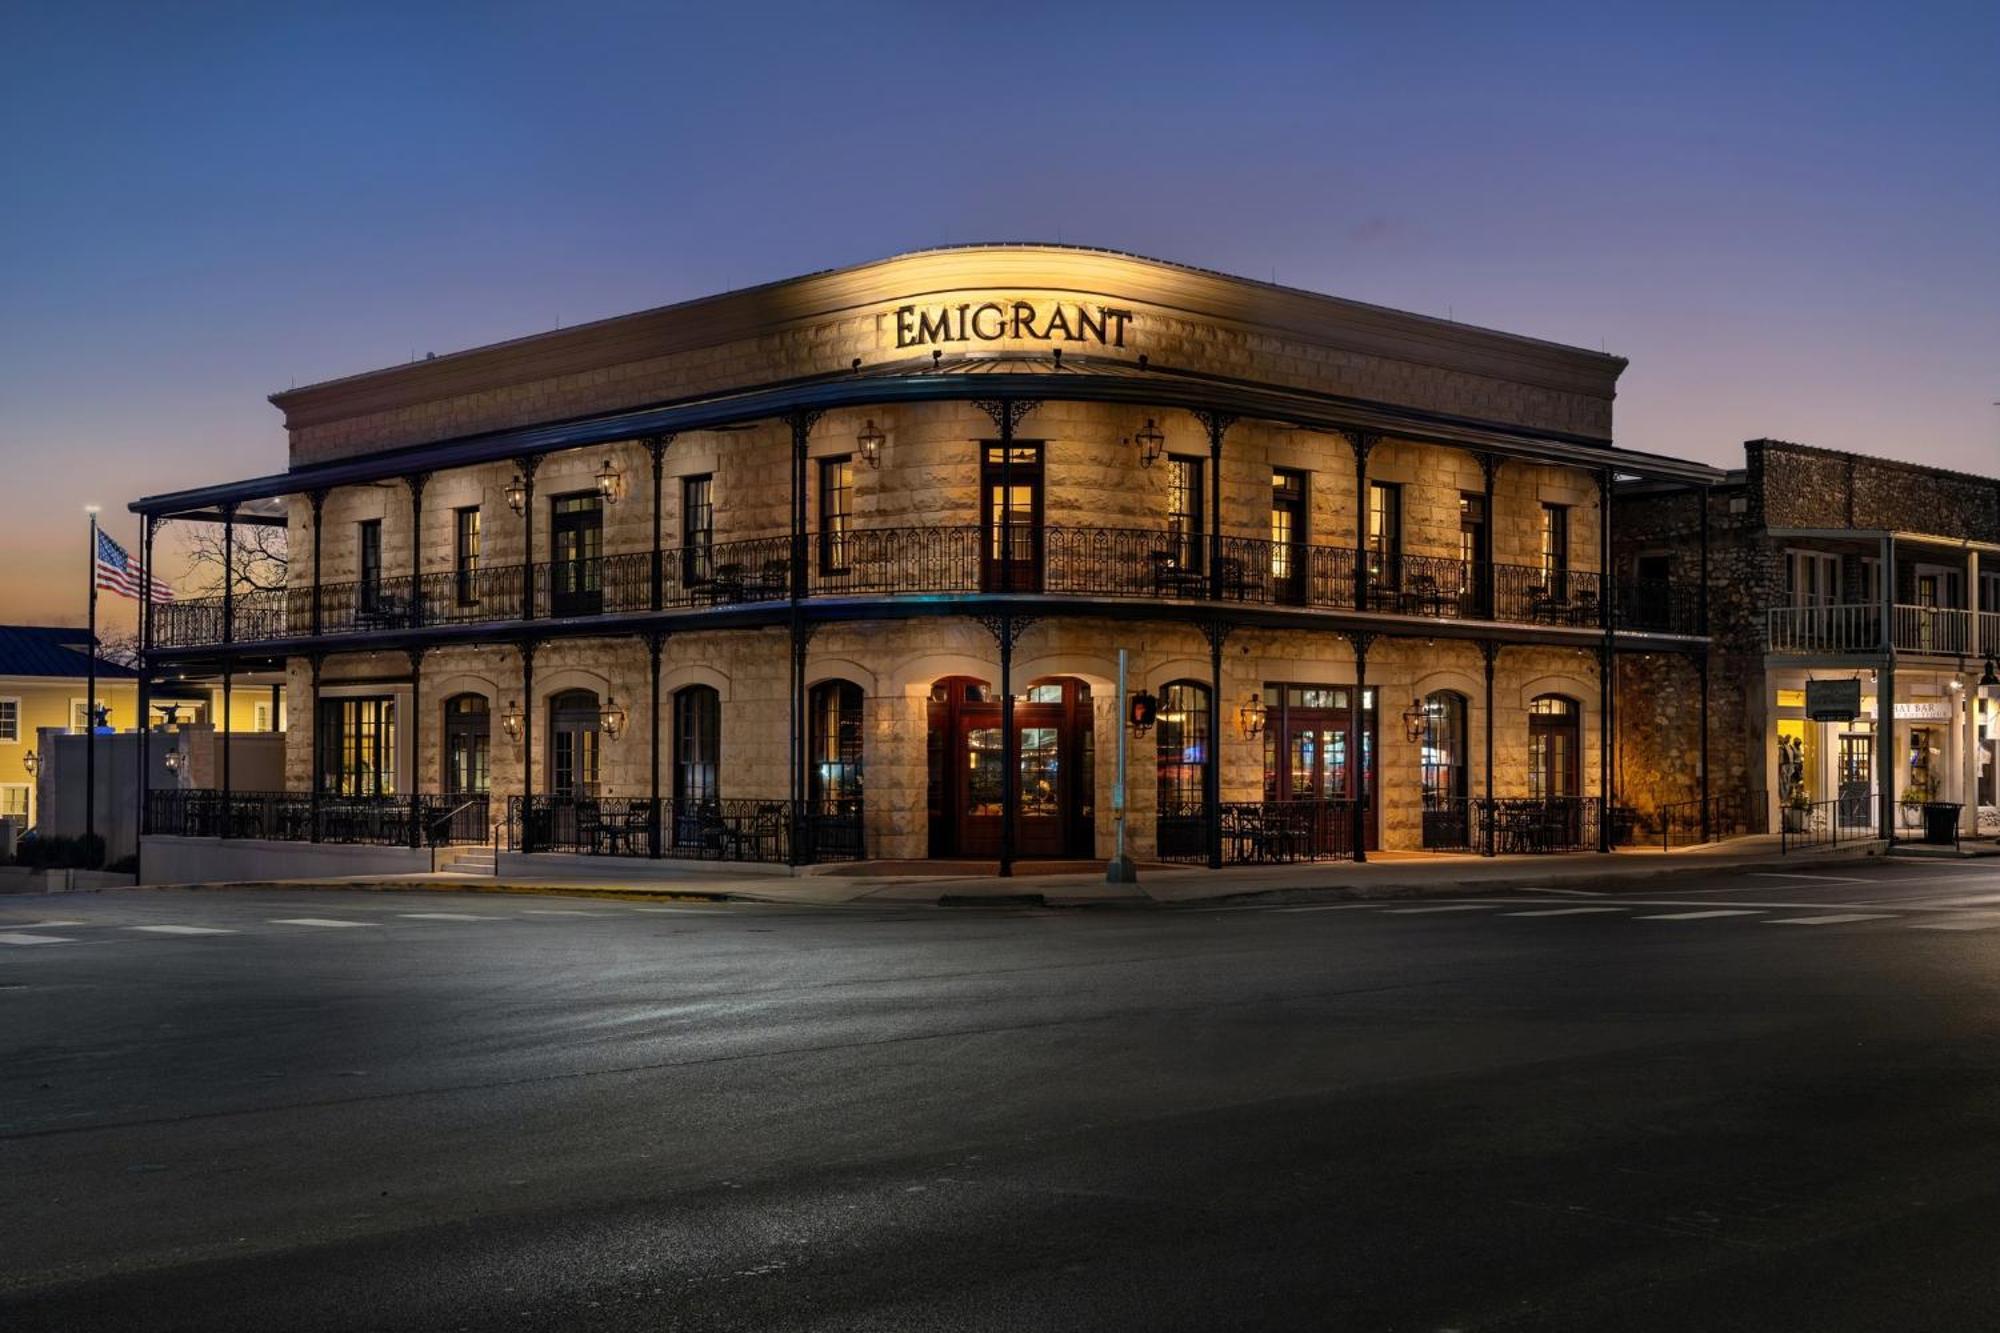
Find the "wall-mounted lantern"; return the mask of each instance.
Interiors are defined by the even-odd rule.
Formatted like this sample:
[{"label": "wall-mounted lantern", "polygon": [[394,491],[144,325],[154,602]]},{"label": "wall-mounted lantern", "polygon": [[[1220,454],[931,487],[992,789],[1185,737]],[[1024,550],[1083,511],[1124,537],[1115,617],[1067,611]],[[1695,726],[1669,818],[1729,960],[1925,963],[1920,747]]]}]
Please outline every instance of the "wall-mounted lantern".
[{"label": "wall-mounted lantern", "polygon": [[1984,662],[1984,671],[1978,683],[1978,688],[1983,689],[2000,688],[2000,673],[1996,673],[1996,659],[1989,655]]},{"label": "wall-mounted lantern", "polygon": [[624,709],[617,705],[614,697],[607,695],[606,700],[599,712],[599,729],[609,738],[615,740],[622,732],[628,719]]},{"label": "wall-mounted lantern", "polygon": [[1423,737],[1427,728],[1429,714],[1427,709],[1421,701],[1413,697],[1411,704],[1401,715],[1407,738],[1411,743],[1419,742]]},{"label": "wall-mounted lantern", "polygon": [[599,471],[595,475],[596,486],[599,494],[607,504],[616,504],[622,497],[624,492],[623,483],[623,474],[615,468],[610,458],[606,457]]},{"label": "wall-mounted lantern", "polygon": [[885,442],[885,435],[870,418],[865,421],[863,429],[857,434],[856,441],[858,450],[862,458],[871,469],[878,469],[880,465],[881,450]]},{"label": "wall-mounted lantern", "polygon": [[1262,734],[1265,725],[1267,710],[1259,692],[1252,692],[1238,710],[1238,719],[1239,730],[1245,740],[1253,740]]},{"label": "wall-mounted lantern", "polygon": [[22,764],[28,774],[32,777],[37,773],[40,766],[40,758],[36,752],[31,750],[22,757]]},{"label": "wall-mounted lantern", "polygon": [[501,716],[501,728],[510,741],[518,741],[522,735],[524,716],[518,704],[514,701],[510,700]]},{"label": "wall-mounted lantern", "polygon": [[1135,734],[1142,737],[1147,734],[1155,723],[1158,712],[1158,698],[1144,690],[1131,695],[1128,707],[1128,722]]},{"label": "wall-mounted lantern", "polygon": [[1135,434],[1134,439],[1140,450],[1140,459],[1142,467],[1149,468],[1163,455],[1165,443],[1164,434],[1159,430],[1153,418],[1147,418],[1141,430]]},{"label": "wall-mounted lantern", "polygon": [[517,473],[511,479],[504,491],[504,495],[509,506],[518,517],[525,512],[527,492],[526,485],[521,476]]},{"label": "wall-mounted lantern", "polygon": [[185,767],[186,755],[184,751],[177,748],[166,752],[164,759],[165,766],[169,772],[178,773]]}]

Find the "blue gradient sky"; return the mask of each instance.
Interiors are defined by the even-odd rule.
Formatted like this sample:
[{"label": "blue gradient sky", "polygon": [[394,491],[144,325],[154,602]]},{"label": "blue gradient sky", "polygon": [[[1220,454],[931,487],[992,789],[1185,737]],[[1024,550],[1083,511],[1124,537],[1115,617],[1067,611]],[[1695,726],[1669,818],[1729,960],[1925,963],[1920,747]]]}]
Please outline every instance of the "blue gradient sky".
[{"label": "blue gradient sky", "polygon": [[1577,6],[739,5],[294,6],[6,4],[0,90],[0,621],[80,616],[82,504],[99,499],[129,545],[133,495],[282,469],[285,443],[268,392],[367,368],[915,247],[976,240],[1047,239],[1116,247],[1628,355],[1617,415],[1621,443],[1728,464],[1759,434],[2000,474],[2000,9],[2000,5]]}]

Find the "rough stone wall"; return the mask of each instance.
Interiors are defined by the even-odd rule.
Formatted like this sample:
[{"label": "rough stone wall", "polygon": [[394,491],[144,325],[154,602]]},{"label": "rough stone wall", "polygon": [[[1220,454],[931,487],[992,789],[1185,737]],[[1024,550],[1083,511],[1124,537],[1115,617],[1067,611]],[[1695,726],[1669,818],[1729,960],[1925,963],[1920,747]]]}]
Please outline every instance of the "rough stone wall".
[{"label": "rough stone wall", "polygon": [[1753,505],[1768,527],[1845,527],[1894,530],[1984,541],[2000,541],[2000,480],[1957,473],[1906,462],[1833,451],[1780,441],[1754,440],[1745,445]]}]

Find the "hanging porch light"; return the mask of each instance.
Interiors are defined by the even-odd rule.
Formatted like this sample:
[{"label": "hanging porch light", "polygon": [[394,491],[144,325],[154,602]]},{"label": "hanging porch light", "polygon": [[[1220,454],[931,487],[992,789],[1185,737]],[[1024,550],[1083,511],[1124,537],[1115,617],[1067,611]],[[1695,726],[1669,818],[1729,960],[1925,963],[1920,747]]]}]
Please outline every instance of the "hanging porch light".
[{"label": "hanging porch light", "polygon": [[599,471],[595,475],[596,486],[599,494],[607,504],[616,504],[623,495],[623,473],[614,467],[611,459],[606,457]]},{"label": "hanging porch light", "polygon": [[510,700],[500,719],[503,732],[510,741],[518,741],[522,735],[524,715],[516,701]]},{"label": "hanging porch light", "polygon": [[863,429],[857,434],[856,441],[857,448],[862,458],[871,469],[879,469],[881,453],[886,437],[870,418],[865,421]]},{"label": "hanging porch light", "polygon": [[1149,468],[1163,455],[1165,443],[1164,434],[1159,430],[1154,419],[1149,417],[1142,428],[1135,434],[1134,439],[1140,450],[1140,459],[1142,467]]},{"label": "hanging porch light", "polygon": [[1259,692],[1252,692],[1239,707],[1237,720],[1240,732],[1246,740],[1255,739],[1263,733],[1268,711]]},{"label": "hanging porch light", "polygon": [[604,705],[600,708],[598,718],[600,730],[609,738],[615,740],[623,732],[627,719],[626,711],[615,703],[615,697],[607,695]]},{"label": "hanging porch light", "polygon": [[505,499],[514,513],[518,516],[525,512],[527,491],[525,482],[517,472],[512,477],[504,492]]},{"label": "hanging porch light", "polygon": [[2000,673],[1996,673],[1996,659],[1989,655],[1984,662],[1984,671],[1978,683],[1978,688],[1985,689],[2000,688]]}]

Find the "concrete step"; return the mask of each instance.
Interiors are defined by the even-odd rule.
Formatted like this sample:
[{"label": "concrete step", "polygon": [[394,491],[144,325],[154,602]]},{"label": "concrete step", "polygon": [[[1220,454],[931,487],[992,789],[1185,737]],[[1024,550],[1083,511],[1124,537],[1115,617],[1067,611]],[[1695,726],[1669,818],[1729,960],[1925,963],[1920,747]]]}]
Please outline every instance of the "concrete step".
[{"label": "concrete step", "polygon": [[440,872],[491,877],[497,875],[497,850],[491,846],[460,846],[440,849],[436,866]]}]

